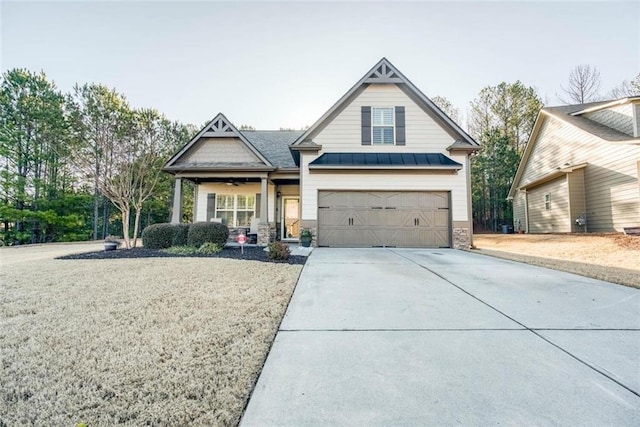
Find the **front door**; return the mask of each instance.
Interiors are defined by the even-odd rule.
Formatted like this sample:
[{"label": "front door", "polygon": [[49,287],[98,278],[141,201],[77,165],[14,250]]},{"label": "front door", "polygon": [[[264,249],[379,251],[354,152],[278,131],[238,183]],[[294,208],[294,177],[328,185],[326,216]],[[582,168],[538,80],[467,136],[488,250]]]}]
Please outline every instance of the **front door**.
[{"label": "front door", "polygon": [[282,200],[283,205],[282,208],[282,233],[281,237],[283,241],[288,239],[295,240],[299,238],[300,225],[299,214],[299,206],[300,200],[298,196],[294,197],[284,196]]}]

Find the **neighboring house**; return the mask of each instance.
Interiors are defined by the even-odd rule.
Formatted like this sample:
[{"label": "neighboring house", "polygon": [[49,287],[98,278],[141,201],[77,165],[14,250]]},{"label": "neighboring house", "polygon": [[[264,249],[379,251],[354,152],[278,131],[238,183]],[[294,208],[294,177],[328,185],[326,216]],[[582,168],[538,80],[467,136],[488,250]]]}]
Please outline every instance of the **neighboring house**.
[{"label": "neighboring house", "polygon": [[370,70],[328,111],[306,131],[239,131],[224,115],[219,114],[166,163],[164,170],[176,176],[173,222],[179,222],[181,215],[181,179],[187,179],[195,183],[194,221],[222,221],[232,229],[255,234],[259,244],[264,245],[273,240],[296,241],[302,228],[311,228],[318,246],[345,247],[444,247],[469,248],[472,238],[469,165],[470,157],[480,146],[436,106],[384,57]]},{"label": "neighboring house", "polygon": [[577,105],[543,108],[538,115],[508,196],[513,200],[514,218],[514,227],[531,233],[572,232],[602,232],[623,231],[623,228],[640,226],[640,190],[638,178],[640,166],[640,96],[616,100]]}]

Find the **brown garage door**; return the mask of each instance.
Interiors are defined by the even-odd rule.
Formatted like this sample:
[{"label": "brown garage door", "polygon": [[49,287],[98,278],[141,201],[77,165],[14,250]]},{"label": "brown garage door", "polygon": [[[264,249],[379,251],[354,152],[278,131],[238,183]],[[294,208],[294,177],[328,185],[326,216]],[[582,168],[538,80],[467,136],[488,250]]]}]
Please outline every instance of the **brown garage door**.
[{"label": "brown garage door", "polygon": [[344,247],[450,247],[450,233],[449,196],[448,192],[417,192],[361,191],[320,191],[318,209],[318,246]]}]

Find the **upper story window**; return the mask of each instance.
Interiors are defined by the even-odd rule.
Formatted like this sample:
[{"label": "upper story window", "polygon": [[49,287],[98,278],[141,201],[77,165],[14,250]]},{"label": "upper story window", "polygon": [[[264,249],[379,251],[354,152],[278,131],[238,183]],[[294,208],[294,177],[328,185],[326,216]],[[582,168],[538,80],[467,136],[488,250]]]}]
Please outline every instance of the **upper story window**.
[{"label": "upper story window", "polygon": [[372,110],[372,140],[373,144],[389,144],[393,145],[395,142],[395,137],[394,108],[378,108],[374,107]]},{"label": "upper story window", "polygon": [[548,193],[547,192],[544,196],[545,211],[546,210],[550,210],[551,208],[551,195]]}]

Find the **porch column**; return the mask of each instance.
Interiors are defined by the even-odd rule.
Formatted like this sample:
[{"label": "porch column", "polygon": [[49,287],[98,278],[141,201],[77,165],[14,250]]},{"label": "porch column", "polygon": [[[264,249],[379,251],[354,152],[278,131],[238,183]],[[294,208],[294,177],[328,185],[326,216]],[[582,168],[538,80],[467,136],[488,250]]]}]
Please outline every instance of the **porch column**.
[{"label": "porch column", "polygon": [[260,221],[258,227],[258,231],[257,242],[259,246],[267,246],[270,242],[270,226],[268,220],[268,180],[265,176],[261,180],[261,194],[260,217]]},{"label": "porch column", "polygon": [[182,201],[181,192],[182,182],[181,178],[176,178],[174,185],[174,191],[173,204],[171,224],[176,224],[181,222],[182,212]]}]

